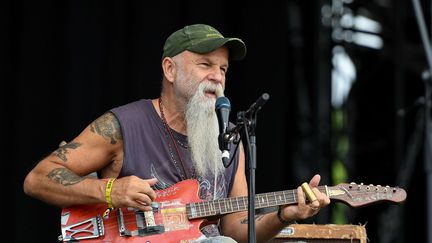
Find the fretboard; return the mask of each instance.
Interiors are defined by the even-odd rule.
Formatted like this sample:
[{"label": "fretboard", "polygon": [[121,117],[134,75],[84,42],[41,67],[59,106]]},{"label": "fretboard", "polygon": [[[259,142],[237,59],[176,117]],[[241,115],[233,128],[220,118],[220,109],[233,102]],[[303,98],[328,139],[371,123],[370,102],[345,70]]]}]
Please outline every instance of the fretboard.
[{"label": "fretboard", "polygon": [[[189,219],[203,218],[208,217],[243,211],[246,211],[248,207],[248,196],[238,197],[225,198],[212,201],[206,201],[194,203],[190,203],[186,206],[187,210],[187,214]],[[283,190],[285,191],[280,191],[257,194],[255,197],[255,208],[257,209],[270,207],[275,206],[297,203],[297,190]]]}]

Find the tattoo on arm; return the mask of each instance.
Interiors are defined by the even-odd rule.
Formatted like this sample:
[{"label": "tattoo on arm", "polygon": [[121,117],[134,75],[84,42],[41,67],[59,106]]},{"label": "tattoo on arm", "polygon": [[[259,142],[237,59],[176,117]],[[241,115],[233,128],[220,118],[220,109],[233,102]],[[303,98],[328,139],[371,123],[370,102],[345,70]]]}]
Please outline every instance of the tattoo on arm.
[{"label": "tattoo on arm", "polygon": [[[261,214],[259,215],[255,215],[255,219],[256,221],[260,221],[264,216],[266,214]],[[248,224],[248,217],[241,219],[240,223],[243,224]]]},{"label": "tattoo on arm", "polygon": [[66,154],[68,153],[68,149],[75,149],[81,146],[83,144],[76,142],[70,142],[72,143],[68,143],[60,147],[52,153],[64,162],[67,162],[67,158]]},{"label": "tattoo on arm", "polygon": [[109,139],[111,144],[116,144],[118,140],[122,140],[122,137],[119,123],[116,117],[110,112],[108,112],[103,115],[97,119],[91,124],[90,125],[90,130],[95,133],[102,136],[103,137]]},{"label": "tattoo on arm", "polygon": [[46,176],[52,180],[56,181],[56,182],[65,186],[73,185],[78,183],[84,179],[84,178],[77,175],[71,171],[65,168],[57,168],[53,170]]}]

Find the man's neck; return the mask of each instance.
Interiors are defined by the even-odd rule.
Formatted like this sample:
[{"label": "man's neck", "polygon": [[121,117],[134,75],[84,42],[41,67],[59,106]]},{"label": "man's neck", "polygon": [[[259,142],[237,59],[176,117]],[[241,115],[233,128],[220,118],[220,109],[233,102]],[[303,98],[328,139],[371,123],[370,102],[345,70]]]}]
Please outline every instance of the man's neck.
[{"label": "man's neck", "polygon": [[162,115],[162,111],[166,122],[169,127],[179,133],[186,135],[186,125],[184,113],[185,106],[183,106],[181,101],[177,101],[170,97],[169,96],[161,95],[161,103],[159,106],[159,99],[152,100],[153,105],[161,118],[163,119]]}]

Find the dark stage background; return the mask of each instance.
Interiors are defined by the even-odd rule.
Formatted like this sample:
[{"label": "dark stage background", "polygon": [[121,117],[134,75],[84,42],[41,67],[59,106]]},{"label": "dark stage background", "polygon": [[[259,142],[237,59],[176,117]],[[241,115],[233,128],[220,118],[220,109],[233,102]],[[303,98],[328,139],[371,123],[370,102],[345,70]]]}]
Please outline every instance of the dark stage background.
[{"label": "dark stage background", "polygon": [[[424,84],[421,78],[422,71],[427,68],[412,8],[409,1],[398,0],[354,1],[283,1],[239,2],[223,0],[215,2],[197,1],[154,2],[142,1],[9,1],[0,3],[0,24],[2,32],[0,40],[0,66],[2,117],[2,199],[4,216],[2,242],[55,242],[60,232],[60,209],[24,195],[22,185],[25,176],[41,158],[54,150],[62,140],[71,140],[87,125],[110,108],[138,99],[159,97],[161,75],[160,62],[163,43],[169,34],[187,24],[206,23],[214,26],[226,36],[240,37],[247,43],[248,53],[244,61],[231,63],[228,74],[226,96],[232,101],[231,119],[240,110],[244,110],[264,92],[270,93],[270,100],[259,113],[257,130],[258,164],[256,175],[256,191],[263,192],[294,188],[317,173],[322,175],[324,185],[337,183],[333,168],[336,160],[341,160],[347,174],[344,180],[367,184],[401,186],[408,191],[407,203],[401,205],[379,204],[357,209],[345,209],[345,224],[365,224],[370,242],[426,242],[426,176],[423,168],[422,149],[424,130],[418,119],[422,114],[422,104],[407,109],[405,115],[396,115],[399,109],[411,106],[424,92]],[[337,18],[337,4],[346,6],[355,14],[362,14],[381,23],[382,29],[379,35],[384,44],[380,49],[369,48],[336,38],[334,30]],[[357,71],[356,79],[341,107],[336,109],[331,104],[332,51],[336,45],[342,46],[353,61]],[[307,223],[334,223],[335,203]],[[346,139],[345,152],[341,155],[336,144],[341,137]],[[424,0],[423,5],[428,26],[430,4]],[[342,129],[334,129],[336,117],[342,117]]]}]

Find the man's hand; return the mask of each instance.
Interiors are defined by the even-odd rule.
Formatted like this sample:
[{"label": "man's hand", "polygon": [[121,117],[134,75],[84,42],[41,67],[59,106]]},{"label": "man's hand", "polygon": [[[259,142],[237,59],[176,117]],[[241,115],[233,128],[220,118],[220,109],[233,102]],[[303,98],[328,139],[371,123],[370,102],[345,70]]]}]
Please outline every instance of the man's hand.
[{"label": "man's hand", "polygon": [[294,205],[285,206],[281,212],[281,216],[284,220],[288,221],[292,221],[305,219],[313,216],[317,214],[321,208],[326,206],[331,202],[328,196],[317,189],[317,187],[319,184],[321,177],[317,174],[310,180],[309,185],[311,188],[317,199],[312,202],[306,203],[305,194],[300,186],[297,188],[297,192],[298,204]]},{"label": "man's hand", "polygon": [[111,193],[112,202],[115,207],[131,207],[139,209],[144,211],[148,211],[152,210],[151,203],[156,199],[156,193],[151,187],[157,182],[156,178],[145,180],[139,178],[135,176],[128,176],[117,179],[113,184],[113,187]]}]

